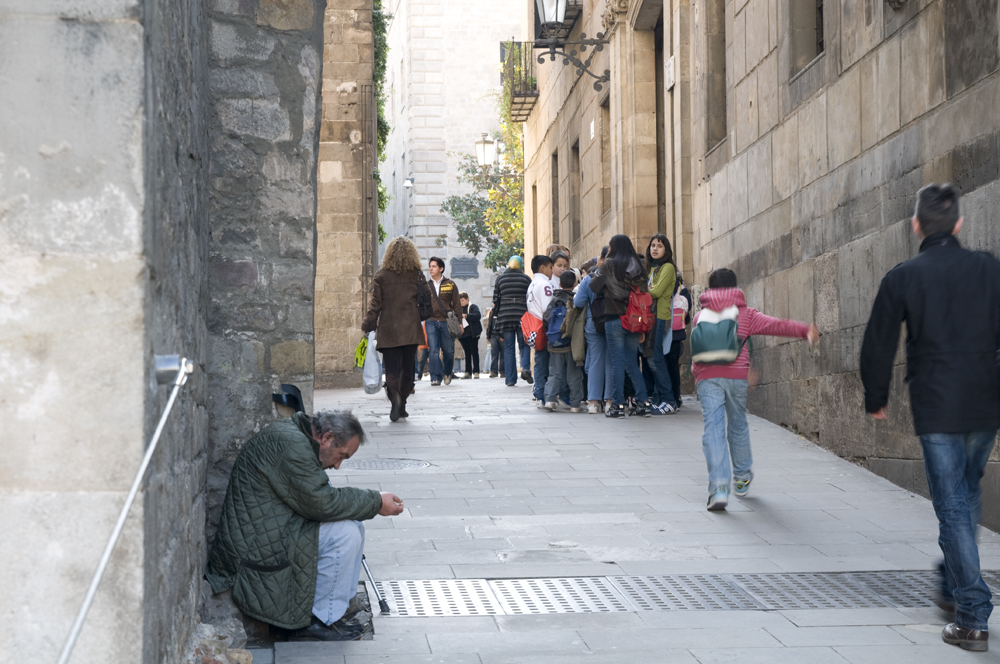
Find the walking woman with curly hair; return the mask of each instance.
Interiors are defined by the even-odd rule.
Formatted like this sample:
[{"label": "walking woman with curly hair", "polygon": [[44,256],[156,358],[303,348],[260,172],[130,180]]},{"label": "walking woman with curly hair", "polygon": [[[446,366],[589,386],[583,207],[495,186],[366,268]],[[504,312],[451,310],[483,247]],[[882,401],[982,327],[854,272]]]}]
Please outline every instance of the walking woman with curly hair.
[{"label": "walking woman with curly hair", "polygon": [[374,275],[369,308],[361,329],[366,333],[377,329],[377,350],[383,354],[386,391],[391,404],[390,420],[394,422],[407,417],[406,402],[414,387],[414,363],[417,347],[425,342],[417,302],[418,289],[423,289],[428,303],[431,296],[416,247],[410,239],[401,236],[392,240],[387,247],[379,270]]}]

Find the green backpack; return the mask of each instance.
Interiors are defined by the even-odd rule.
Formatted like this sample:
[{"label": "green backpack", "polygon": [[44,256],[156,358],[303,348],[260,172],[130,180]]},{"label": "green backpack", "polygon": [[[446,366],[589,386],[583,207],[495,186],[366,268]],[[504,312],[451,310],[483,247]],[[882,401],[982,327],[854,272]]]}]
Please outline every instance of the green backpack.
[{"label": "green backpack", "polygon": [[691,333],[690,341],[691,345],[692,362],[701,364],[718,365],[730,364],[738,358],[747,339],[740,340],[737,333],[739,310],[734,304],[720,312],[704,308],[700,313],[698,321]]}]

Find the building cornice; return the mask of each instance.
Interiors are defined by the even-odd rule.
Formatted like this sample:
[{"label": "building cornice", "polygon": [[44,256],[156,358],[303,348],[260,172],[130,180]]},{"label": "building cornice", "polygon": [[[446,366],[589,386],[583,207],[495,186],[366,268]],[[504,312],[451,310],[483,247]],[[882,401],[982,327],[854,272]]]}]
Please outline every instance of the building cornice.
[{"label": "building cornice", "polygon": [[629,0],[606,0],[606,6],[601,18],[602,26],[605,36],[606,34],[609,39],[613,30],[621,19],[621,15],[628,13]]}]

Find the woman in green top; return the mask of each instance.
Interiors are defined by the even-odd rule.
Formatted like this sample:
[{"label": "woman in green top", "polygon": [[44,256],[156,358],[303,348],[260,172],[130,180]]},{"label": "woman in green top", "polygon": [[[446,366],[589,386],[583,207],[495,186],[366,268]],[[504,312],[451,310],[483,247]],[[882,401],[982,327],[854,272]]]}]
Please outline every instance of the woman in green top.
[{"label": "woman in green top", "polygon": [[650,400],[651,406],[650,411],[654,414],[671,414],[677,411],[671,381],[665,361],[665,356],[669,349],[664,350],[665,342],[672,329],[672,300],[675,288],[676,270],[673,260],[670,242],[665,235],[657,234],[652,237],[646,249],[646,261],[649,274],[649,292],[656,305],[657,317],[654,328],[653,352],[650,363],[654,379],[654,386]]}]

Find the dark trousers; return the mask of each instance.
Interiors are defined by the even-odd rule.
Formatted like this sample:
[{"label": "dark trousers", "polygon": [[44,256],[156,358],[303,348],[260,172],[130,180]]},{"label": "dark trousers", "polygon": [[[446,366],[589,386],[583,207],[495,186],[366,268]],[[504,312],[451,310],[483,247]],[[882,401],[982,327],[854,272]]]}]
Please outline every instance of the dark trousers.
[{"label": "dark trousers", "polygon": [[493,334],[490,340],[491,355],[490,372],[503,376],[505,371],[504,360],[504,347],[503,338],[497,334]]},{"label": "dark trousers", "polygon": [[684,350],[684,340],[673,340],[670,352],[666,357],[666,362],[667,370],[670,376],[674,398],[674,402],[678,404],[681,402],[681,393],[679,369],[679,363]]},{"label": "dark trousers", "polygon": [[413,370],[416,354],[417,344],[382,349],[382,353],[385,376],[385,385],[387,394],[391,403],[398,403],[405,407],[406,400],[414,388],[414,374]]},{"label": "dark trousers", "polygon": [[459,339],[465,355],[465,373],[480,373],[479,337],[463,337]]}]

